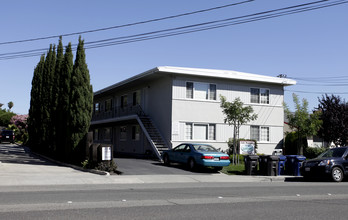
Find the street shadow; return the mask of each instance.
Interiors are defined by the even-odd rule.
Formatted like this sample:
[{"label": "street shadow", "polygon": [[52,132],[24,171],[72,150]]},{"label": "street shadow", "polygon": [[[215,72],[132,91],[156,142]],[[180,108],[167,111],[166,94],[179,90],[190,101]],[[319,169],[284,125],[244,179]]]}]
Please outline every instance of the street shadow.
[{"label": "street shadow", "polygon": [[195,170],[190,170],[187,165],[178,163],[170,163],[170,165],[169,166],[164,164],[165,163],[157,162],[152,163],[152,164],[157,166],[168,167],[180,170],[182,170],[193,173],[200,173],[204,174],[209,173],[219,173],[219,171],[217,171],[210,167],[205,167],[199,166],[194,169]]},{"label": "street shadow", "polygon": [[36,165],[57,166],[57,164],[55,164],[35,154],[33,154],[29,148],[21,145],[11,144],[1,144],[0,147],[0,162],[2,163],[21,164]]}]

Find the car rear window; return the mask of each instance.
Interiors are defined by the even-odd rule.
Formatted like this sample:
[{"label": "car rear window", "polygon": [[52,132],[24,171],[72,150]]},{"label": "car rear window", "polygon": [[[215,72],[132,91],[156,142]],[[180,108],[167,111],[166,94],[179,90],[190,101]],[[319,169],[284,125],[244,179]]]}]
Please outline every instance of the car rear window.
[{"label": "car rear window", "polygon": [[203,152],[216,152],[217,150],[213,147],[209,145],[193,145],[193,146],[196,151]]},{"label": "car rear window", "polygon": [[13,135],[13,131],[2,131],[2,135]]}]

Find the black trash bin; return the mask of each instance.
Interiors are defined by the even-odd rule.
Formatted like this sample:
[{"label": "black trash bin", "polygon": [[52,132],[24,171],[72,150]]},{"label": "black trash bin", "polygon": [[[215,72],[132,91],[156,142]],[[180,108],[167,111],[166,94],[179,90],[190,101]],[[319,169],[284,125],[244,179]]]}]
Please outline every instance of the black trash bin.
[{"label": "black trash bin", "polygon": [[267,175],[267,162],[268,156],[266,155],[260,155],[258,161],[259,159],[259,174],[265,176]]},{"label": "black trash bin", "polygon": [[257,169],[258,161],[259,156],[255,155],[246,155],[244,158],[246,174],[249,175],[255,175],[257,173]]},{"label": "black trash bin", "polygon": [[267,176],[277,176],[278,174],[278,166],[279,156],[274,155],[271,155],[267,156]]}]

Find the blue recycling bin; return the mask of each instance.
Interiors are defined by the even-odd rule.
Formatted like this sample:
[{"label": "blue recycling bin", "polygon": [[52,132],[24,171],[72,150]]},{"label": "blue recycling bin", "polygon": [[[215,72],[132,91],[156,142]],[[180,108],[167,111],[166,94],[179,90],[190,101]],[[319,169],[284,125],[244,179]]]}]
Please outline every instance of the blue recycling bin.
[{"label": "blue recycling bin", "polygon": [[286,158],[287,160],[286,156],[282,155],[279,156],[278,169],[278,175],[285,175],[285,168]]},{"label": "blue recycling bin", "polygon": [[302,162],[307,158],[301,155],[287,155],[286,158],[285,166],[285,170],[287,175],[300,176],[300,169]]}]

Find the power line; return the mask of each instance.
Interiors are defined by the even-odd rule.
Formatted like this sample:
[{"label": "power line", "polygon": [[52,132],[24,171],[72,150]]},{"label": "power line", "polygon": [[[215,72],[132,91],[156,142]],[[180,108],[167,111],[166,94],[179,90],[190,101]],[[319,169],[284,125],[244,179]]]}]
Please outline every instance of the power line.
[{"label": "power line", "polygon": [[288,89],[285,90],[283,91],[290,92],[302,93],[311,94],[348,94],[348,92],[331,92],[315,91],[308,91],[292,90],[286,90]]},{"label": "power line", "polygon": [[[313,2],[277,9],[236,17],[190,25],[179,27],[144,33],[139,34],[120,37],[112,38],[89,42],[85,43],[85,49],[88,49],[104,47],[129,43],[160,38],[179,35],[202,31],[224,27],[234,25],[247,23],[262,20],[283,16],[313,10],[329,7],[342,4],[348,3],[348,0],[340,0],[332,2],[326,2],[330,0],[323,0],[319,1]],[[21,53],[26,57],[31,55],[36,56],[38,55],[34,52],[41,51],[47,51],[47,49],[40,49],[36,50],[18,52],[1,54],[0,55],[0,60],[9,59],[20,58]]]},{"label": "power line", "polygon": [[248,0],[240,2],[210,8],[196,11],[175,15],[159,18],[143,21],[131,23],[120,25],[102,28],[97,29],[78,32],[62,34],[43,37],[34,38],[22,40],[4,42],[0,42],[0,45],[11,44],[27,42],[33,41],[44,40],[48,39],[57,38],[61,36],[63,37],[75,35],[79,35],[89,33],[104,31],[108,30],[121,28],[133,26],[143,24],[171,19],[190,15],[216,10],[229,7],[247,3],[254,1],[255,0]]}]

